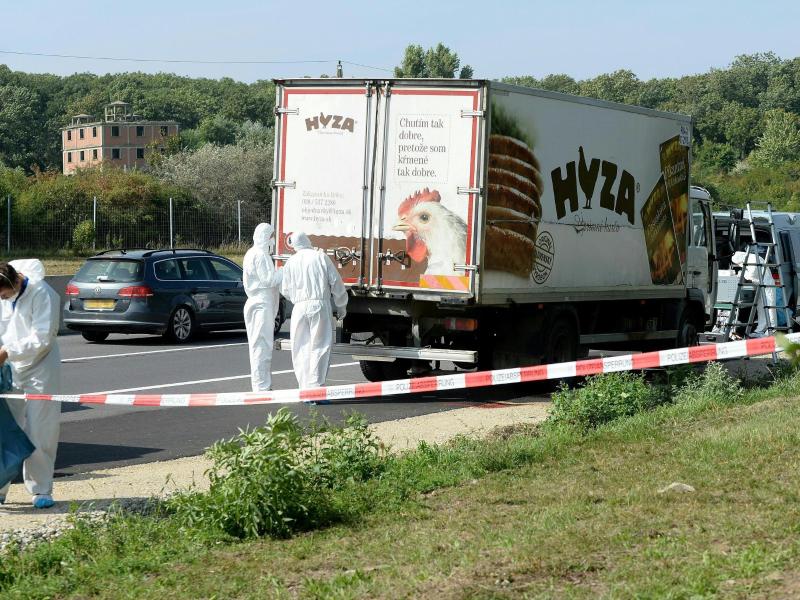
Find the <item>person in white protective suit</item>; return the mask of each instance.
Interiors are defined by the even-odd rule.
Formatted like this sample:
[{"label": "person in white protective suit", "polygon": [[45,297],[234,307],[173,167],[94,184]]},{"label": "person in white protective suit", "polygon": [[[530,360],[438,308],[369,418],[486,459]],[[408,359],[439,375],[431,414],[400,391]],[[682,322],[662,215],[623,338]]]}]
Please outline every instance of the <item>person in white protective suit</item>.
[{"label": "person in white protective suit", "polygon": [[271,389],[271,364],[273,351],[275,318],[279,309],[279,290],[282,272],[276,269],[270,254],[271,245],[274,235],[273,227],[267,223],[260,223],[256,228],[253,236],[254,244],[245,255],[243,263],[243,284],[248,297],[244,309],[244,316],[248,340],[251,371],[252,392],[267,391]]},{"label": "person in white protective suit", "polygon": [[348,296],[340,275],[331,261],[324,253],[313,248],[307,234],[295,231],[289,238],[289,243],[296,253],[288,259],[283,269],[281,293],[294,304],[291,319],[290,333],[292,344],[292,357],[294,369],[300,389],[324,386],[328,371],[333,341],[334,322],[332,313],[331,296],[339,319],[345,319]]},{"label": "person in white protective suit", "polygon": [[[768,325],[774,328],[777,324],[777,309],[765,307],[776,307],[776,292],[775,287],[764,287],[758,297],[756,304],[757,316],[757,324],[753,334],[760,335],[767,333]],[[733,254],[731,262],[740,266],[744,269],[744,278],[756,285],[759,285],[759,272],[763,270],[763,285],[770,286],[774,283],[770,269],[763,266],[765,262],[763,258],[756,253],[751,252],[748,257],[746,252],[739,251]],[[746,258],[748,264],[744,265]]]},{"label": "person in white protective suit", "polygon": [[[38,259],[27,259],[0,263],[0,364],[9,361],[12,372],[14,393],[57,394],[60,386],[60,355],[57,342],[60,304],[59,296],[44,280],[44,267]],[[53,505],[52,492],[54,467],[59,438],[61,406],[59,402],[32,400],[6,399],[12,414],[36,448],[23,465],[23,477],[26,488],[31,493],[33,506],[37,508],[48,508]],[[0,503],[4,502],[9,485],[0,490]]]}]

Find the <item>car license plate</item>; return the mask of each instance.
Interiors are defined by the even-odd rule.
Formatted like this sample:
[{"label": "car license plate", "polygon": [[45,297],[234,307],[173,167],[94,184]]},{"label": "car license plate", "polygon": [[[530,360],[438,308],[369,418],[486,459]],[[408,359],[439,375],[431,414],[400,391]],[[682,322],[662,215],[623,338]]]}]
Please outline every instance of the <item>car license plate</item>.
[{"label": "car license plate", "polygon": [[115,301],[112,299],[88,299],[84,301],[84,308],[88,310],[114,310]]}]

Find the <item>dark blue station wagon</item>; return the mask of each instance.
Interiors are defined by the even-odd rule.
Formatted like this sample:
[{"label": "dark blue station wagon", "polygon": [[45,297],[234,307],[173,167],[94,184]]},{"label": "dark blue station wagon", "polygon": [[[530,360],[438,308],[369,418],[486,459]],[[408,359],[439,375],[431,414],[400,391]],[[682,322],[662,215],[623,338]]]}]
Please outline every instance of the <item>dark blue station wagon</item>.
[{"label": "dark blue station wagon", "polygon": [[[114,250],[101,253],[87,260],[67,286],[67,300],[64,310],[64,323],[67,328],[79,332],[89,341],[102,342],[112,333],[146,333],[161,334],[178,343],[189,341],[198,331],[244,329],[243,311],[246,297],[242,282],[242,269],[229,259],[207,251],[177,249],[173,250]],[[275,326],[278,330],[284,319],[284,307],[282,302]]]}]

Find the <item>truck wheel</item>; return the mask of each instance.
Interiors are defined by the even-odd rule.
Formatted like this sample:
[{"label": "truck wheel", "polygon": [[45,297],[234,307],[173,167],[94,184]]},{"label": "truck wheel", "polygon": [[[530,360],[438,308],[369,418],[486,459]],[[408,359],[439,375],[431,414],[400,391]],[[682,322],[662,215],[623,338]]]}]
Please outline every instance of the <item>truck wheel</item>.
[{"label": "truck wheel", "polygon": [[695,322],[695,311],[688,309],[684,311],[679,323],[677,339],[676,340],[676,348],[682,348],[692,346],[697,346],[699,343],[699,334],[697,326]]},{"label": "truck wheel", "polygon": [[280,302],[278,310],[276,314],[274,328],[274,336],[277,336],[281,329],[285,320],[284,309],[282,304]]},{"label": "truck wheel", "polygon": [[404,359],[397,359],[393,362],[373,361],[359,361],[360,367],[363,375],[368,381],[375,382],[388,381],[398,379],[404,379],[408,377],[409,361]]},{"label": "truck wheel", "polygon": [[[544,364],[550,364],[574,361],[578,359],[579,347],[578,331],[572,318],[562,316],[555,321],[546,334],[543,359]],[[543,391],[555,391],[563,382],[571,387],[578,382],[574,377],[569,379],[549,380],[542,383]]]},{"label": "truck wheel", "polygon": [[573,361],[578,358],[579,347],[577,331],[573,321],[569,318],[561,317],[552,326],[548,332],[545,343],[544,354],[545,364],[548,364]]}]

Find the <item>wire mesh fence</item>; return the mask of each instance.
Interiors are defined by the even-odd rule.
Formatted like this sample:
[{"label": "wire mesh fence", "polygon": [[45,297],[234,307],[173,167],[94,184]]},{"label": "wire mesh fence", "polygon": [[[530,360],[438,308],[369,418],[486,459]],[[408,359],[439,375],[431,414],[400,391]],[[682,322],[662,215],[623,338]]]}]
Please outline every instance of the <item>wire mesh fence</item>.
[{"label": "wire mesh fence", "polygon": [[269,202],[255,203],[232,202],[222,206],[204,206],[168,199],[156,206],[123,206],[107,203],[98,198],[86,201],[65,203],[49,202],[46,210],[36,211],[34,207],[20,207],[10,195],[0,204],[0,248],[9,254],[32,251],[42,254],[72,251],[79,254],[114,248],[160,248],[179,247],[214,248],[247,247],[251,245],[253,232],[257,224],[270,220]]}]

